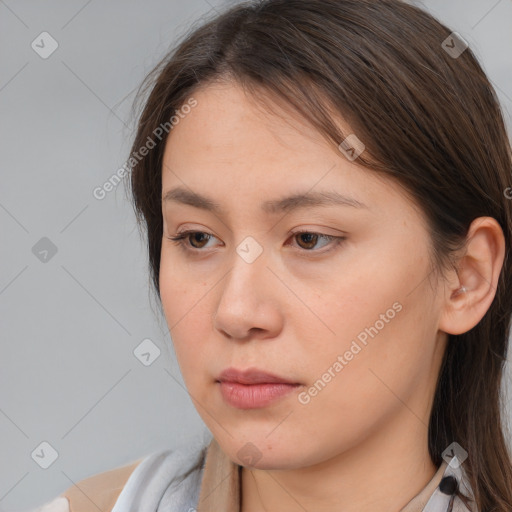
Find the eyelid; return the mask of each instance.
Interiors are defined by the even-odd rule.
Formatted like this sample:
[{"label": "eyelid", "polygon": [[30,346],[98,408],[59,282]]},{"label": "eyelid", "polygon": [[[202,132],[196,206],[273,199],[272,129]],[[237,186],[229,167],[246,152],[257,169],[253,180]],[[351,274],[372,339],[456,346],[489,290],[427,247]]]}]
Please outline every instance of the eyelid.
[{"label": "eyelid", "polygon": [[318,226],[309,228],[300,226],[300,227],[290,231],[289,233],[292,235],[303,233],[309,233],[321,235],[327,237],[337,237],[346,236],[346,233],[339,230],[335,230],[340,234],[330,234],[318,230],[327,229],[334,229],[332,228],[325,228]]},{"label": "eyelid", "polygon": [[[290,232],[291,237],[304,233],[317,235],[329,240],[327,246],[331,246],[326,250],[311,250],[303,249],[293,245],[294,250],[298,252],[300,256],[308,257],[309,255],[316,256],[322,256],[336,249],[341,243],[345,241],[347,237],[342,235],[332,235],[305,228],[296,228],[298,229]],[[209,237],[218,238],[210,232],[198,229],[185,229],[181,231],[178,231],[175,236],[167,236],[165,237],[177,245],[184,251],[192,255],[199,255],[202,253],[207,253],[207,250],[203,249],[199,249],[191,247],[186,244],[189,235],[199,233],[207,235]]]}]

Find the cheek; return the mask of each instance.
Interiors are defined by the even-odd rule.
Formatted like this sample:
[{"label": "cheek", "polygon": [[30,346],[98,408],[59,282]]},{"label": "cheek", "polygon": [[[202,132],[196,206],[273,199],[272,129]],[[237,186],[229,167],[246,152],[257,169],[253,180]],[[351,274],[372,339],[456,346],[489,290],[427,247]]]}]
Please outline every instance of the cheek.
[{"label": "cheek", "polygon": [[[316,347],[309,353],[308,366],[308,396],[295,406],[293,432],[288,431],[288,435],[296,437],[295,442],[299,443],[305,438],[318,439],[317,431],[321,430],[326,439],[336,439],[337,447],[343,451],[357,444],[372,431],[381,427],[387,419],[396,414],[408,413],[408,408],[422,415],[422,402],[416,402],[429,378],[427,370],[431,364],[424,359],[429,356],[422,352],[423,341],[419,335],[410,335],[407,330],[418,321],[411,303],[407,303],[377,334],[368,334],[366,345],[354,336],[339,338],[327,347]],[[342,327],[339,323],[340,333],[349,323],[353,332],[365,332],[364,327],[371,327],[375,322],[374,315],[367,314],[364,319],[362,331],[358,321],[347,320]],[[319,449],[326,449],[325,457],[333,447],[318,438]],[[344,362],[340,363],[338,356],[342,356]],[[370,310],[380,312],[380,307]]]},{"label": "cheek", "polygon": [[175,328],[181,328],[184,323],[186,324],[189,315],[194,313],[195,305],[199,303],[202,295],[206,293],[206,283],[202,283],[198,282],[190,268],[174,255],[175,249],[167,251],[163,246],[162,250],[159,277],[160,293],[162,304],[166,317],[168,325],[172,330],[171,335]]},{"label": "cheek", "polygon": [[203,357],[209,337],[207,331],[210,324],[205,320],[209,318],[207,287],[205,283],[196,283],[187,276],[185,272],[181,272],[173,265],[161,264],[160,271],[160,293],[162,305],[179,366],[187,387],[190,387],[191,391],[197,387],[196,381],[203,375],[202,369],[204,365]]},{"label": "cheek", "polygon": [[[320,336],[310,328],[309,335],[303,337],[308,342],[303,347],[303,357],[308,357],[309,363],[308,377],[310,386],[319,380],[319,388],[329,379],[328,371],[335,375],[318,394],[324,397],[312,401],[350,413],[357,410],[357,418],[366,418],[368,404],[376,404],[375,408],[391,406],[396,399],[393,394],[406,395],[411,385],[425,377],[425,371],[431,368],[434,347],[432,341],[435,332],[429,300],[429,287],[426,280],[421,280],[427,272],[427,260],[411,257],[410,264],[390,253],[386,259],[380,251],[380,265],[372,266],[362,260],[347,273],[347,278],[338,278],[325,286],[321,293],[315,294],[315,304],[325,325],[329,327],[328,335]],[[382,264],[387,271],[382,272]],[[308,329],[303,325],[305,334]]]}]

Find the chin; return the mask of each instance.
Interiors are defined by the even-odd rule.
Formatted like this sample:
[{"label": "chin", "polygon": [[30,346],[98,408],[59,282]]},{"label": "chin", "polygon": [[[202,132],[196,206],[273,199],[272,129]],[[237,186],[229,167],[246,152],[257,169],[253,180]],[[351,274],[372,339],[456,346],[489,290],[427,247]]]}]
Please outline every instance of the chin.
[{"label": "chin", "polygon": [[303,463],[299,458],[303,459],[304,453],[299,453],[295,443],[287,442],[275,439],[271,441],[265,436],[269,433],[267,432],[252,436],[242,435],[236,442],[233,438],[225,439],[226,442],[222,444],[222,448],[232,461],[249,469],[267,470],[276,469],[290,469],[302,467]]}]

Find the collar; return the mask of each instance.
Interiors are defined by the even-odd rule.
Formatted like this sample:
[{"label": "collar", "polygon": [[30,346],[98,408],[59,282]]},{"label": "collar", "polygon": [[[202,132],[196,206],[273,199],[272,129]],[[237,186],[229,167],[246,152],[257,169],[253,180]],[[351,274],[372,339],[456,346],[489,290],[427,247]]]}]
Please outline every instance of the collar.
[{"label": "collar", "polygon": [[[217,512],[221,510],[225,512],[240,512],[240,502],[241,466],[235,463],[224,453],[214,437],[209,444],[205,460],[198,504],[196,510],[198,512]],[[448,463],[444,459],[437,471],[425,487],[402,508],[399,512],[438,512],[461,511],[466,512],[468,509],[462,503],[459,498],[455,498],[453,483],[462,483],[464,478],[460,465]],[[467,482],[464,490],[467,494]]]}]

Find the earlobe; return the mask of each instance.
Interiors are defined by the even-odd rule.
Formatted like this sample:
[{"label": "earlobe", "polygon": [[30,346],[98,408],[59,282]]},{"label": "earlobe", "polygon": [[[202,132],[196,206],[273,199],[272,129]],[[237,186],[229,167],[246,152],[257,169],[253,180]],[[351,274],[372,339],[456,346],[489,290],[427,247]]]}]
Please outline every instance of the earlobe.
[{"label": "earlobe", "polygon": [[505,253],[505,241],[502,229],[497,221],[491,217],[479,217],[473,221],[468,231],[466,248],[457,265],[458,269],[450,286],[446,286],[445,301],[444,306],[440,320],[439,329],[449,334],[463,334],[477,325],[488,310],[494,300]]}]

